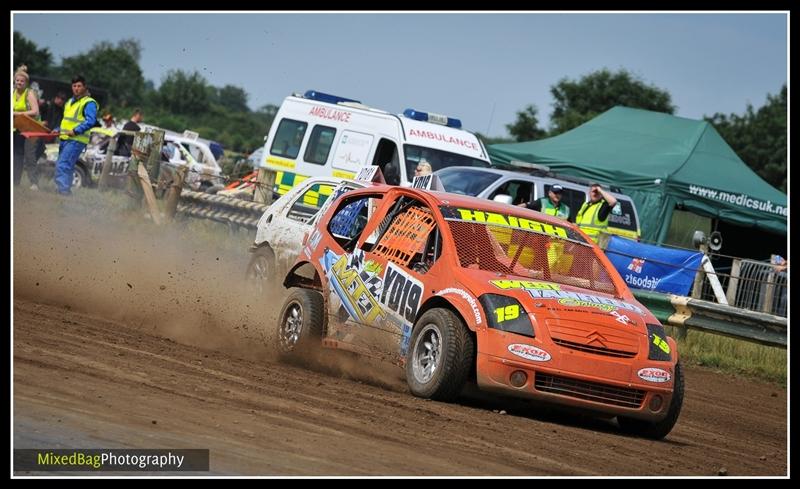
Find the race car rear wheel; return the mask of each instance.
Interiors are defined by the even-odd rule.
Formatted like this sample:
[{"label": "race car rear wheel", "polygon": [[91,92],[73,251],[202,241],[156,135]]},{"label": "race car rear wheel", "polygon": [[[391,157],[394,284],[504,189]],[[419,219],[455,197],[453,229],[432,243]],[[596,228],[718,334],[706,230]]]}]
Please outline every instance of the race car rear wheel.
[{"label": "race car rear wheel", "polygon": [[324,305],[321,294],[310,289],[295,288],[289,295],[281,311],[277,334],[275,341],[279,356],[285,360],[298,359],[314,352],[319,345],[322,333]]},{"label": "race car rear wheel", "polygon": [[684,394],[684,378],[681,364],[678,362],[675,368],[675,375],[673,395],[668,411],[667,415],[663,420],[656,422],[650,422],[638,419],[622,417],[618,417],[618,422],[622,431],[638,436],[654,439],[659,439],[663,438],[672,430],[678,419],[682,406]]},{"label": "race car rear wheel", "polygon": [[443,401],[453,401],[461,391],[468,377],[472,365],[474,346],[473,338],[461,319],[452,310],[441,308],[433,308],[424,313],[416,323],[411,337],[405,365],[407,382],[413,395],[420,397]]},{"label": "race car rear wheel", "polygon": [[275,271],[275,258],[274,254],[269,246],[264,246],[254,251],[246,272],[246,279],[258,295],[262,296],[268,288],[270,283],[276,279],[274,275]]}]

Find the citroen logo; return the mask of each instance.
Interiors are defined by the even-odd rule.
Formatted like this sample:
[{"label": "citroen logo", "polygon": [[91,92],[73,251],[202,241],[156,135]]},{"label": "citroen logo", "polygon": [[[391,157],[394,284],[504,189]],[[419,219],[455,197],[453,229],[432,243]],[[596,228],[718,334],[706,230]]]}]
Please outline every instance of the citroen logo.
[{"label": "citroen logo", "polygon": [[605,342],[608,340],[596,331],[593,331],[587,335],[587,344],[598,343],[601,347],[606,347]]}]

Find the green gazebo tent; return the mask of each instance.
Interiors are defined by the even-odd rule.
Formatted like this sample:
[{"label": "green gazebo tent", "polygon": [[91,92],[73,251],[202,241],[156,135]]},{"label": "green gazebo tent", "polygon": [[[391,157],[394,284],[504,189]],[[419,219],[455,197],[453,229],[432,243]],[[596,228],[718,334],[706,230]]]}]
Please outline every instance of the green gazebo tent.
[{"label": "green gazebo tent", "polygon": [[618,186],[635,200],[640,219],[643,239],[663,243],[666,237],[674,209],[678,207],[691,212],[741,226],[783,235],[787,233],[787,196],[763,180],[742,161],[708,122],[688,119],[661,113],[623,107],[615,107],[582,125],[556,137],[530,142],[489,145],[488,150],[493,163],[503,166],[511,166],[517,161],[547,165],[556,173],[582,177]]}]

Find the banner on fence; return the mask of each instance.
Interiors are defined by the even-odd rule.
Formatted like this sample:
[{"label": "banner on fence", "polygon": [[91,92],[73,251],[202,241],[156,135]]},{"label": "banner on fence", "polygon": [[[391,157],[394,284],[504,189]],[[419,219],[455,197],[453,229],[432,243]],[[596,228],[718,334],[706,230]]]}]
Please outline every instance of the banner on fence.
[{"label": "banner on fence", "polygon": [[606,251],[607,255],[629,287],[687,296],[691,290],[696,273],[701,263],[702,253],[685,250],[666,248],[641,243],[613,235],[609,241]]}]

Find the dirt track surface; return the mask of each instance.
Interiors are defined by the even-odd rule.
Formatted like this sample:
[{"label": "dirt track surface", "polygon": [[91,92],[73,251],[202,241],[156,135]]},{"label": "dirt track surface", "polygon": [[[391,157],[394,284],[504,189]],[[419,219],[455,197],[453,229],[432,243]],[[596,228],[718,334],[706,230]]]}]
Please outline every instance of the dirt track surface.
[{"label": "dirt track surface", "polygon": [[257,301],[243,287],[240,280],[248,255],[205,250],[183,239],[179,230],[160,232],[146,226],[133,230],[107,215],[70,217],[70,203],[46,194],[34,201],[15,199],[13,364],[14,448],[209,448],[212,474],[261,475],[703,475],[714,476],[723,468],[732,476],[787,475],[787,399],[784,387],[691,367],[686,370],[686,400],[678,424],[666,440],[658,442],[623,436],[613,422],[534,408],[520,402],[470,398],[451,405],[411,397],[397,368],[342,357],[320,372],[278,363],[265,343],[283,299],[278,289]]}]

